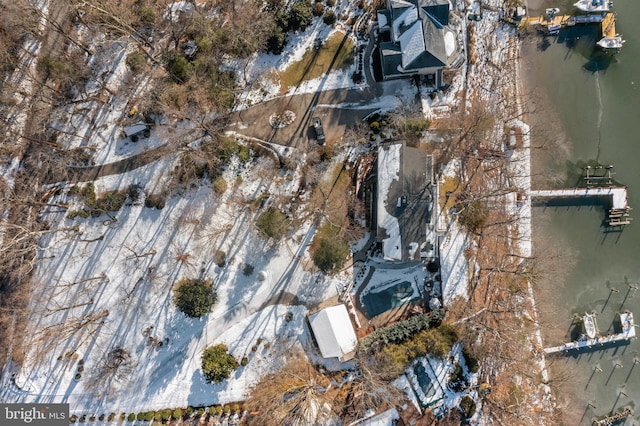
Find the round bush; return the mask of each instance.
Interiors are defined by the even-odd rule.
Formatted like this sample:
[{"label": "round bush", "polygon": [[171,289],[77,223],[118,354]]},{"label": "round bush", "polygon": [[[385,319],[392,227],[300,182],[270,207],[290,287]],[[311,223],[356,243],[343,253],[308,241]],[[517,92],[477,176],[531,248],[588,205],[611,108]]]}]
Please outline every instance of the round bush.
[{"label": "round bush", "polygon": [[344,264],[350,251],[349,245],[340,238],[334,237],[336,238],[323,238],[320,243],[313,256],[314,263],[323,273],[332,274],[338,272]]},{"label": "round bush", "polygon": [[134,413],[130,413],[127,418],[127,421],[132,422],[135,420],[136,416]]},{"label": "round bush", "polygon": [[179,282],[175,292],[174,301],[177,307],[188,317],[197,318],[201,317],[209,313],[217,300],[217,295],[212,286],[210,280],[194,279],[184,279]]},{"label": "round bush", "polygon": [[333,10],[329,10],[324,14],[323,19],[323,20],[326,25],[333,25],[336,21],[337,18],[336,17],[335,12],[331,11]]},{"label": "round bush", "polygon": [[322,15],[324,11],[324,7],[322,3],[315,3],[312,11],[314,16],[318,17]]},{"label": "round bush", "polygon": [[218,383],[230,377],[231,373],[238,367],[238,363],[231,355],[227,353],[227,347],[223,344],[208,347],[204,352],[202,356],[202,369],[208,383]]},{"label": "round bush", "polygon": [[260,231],[261,231],[268,237],[278,240],[283,237],[287,230],[288,222],[284,214],[278,210],[272,208],[261,214],[257,220],[256,225]]},{"label": "round bush", "polygon": [[244,367],[245,366],[248,364],[248,359],[247,357],[243,357],[241,360],[241,361],[240,365]]}]

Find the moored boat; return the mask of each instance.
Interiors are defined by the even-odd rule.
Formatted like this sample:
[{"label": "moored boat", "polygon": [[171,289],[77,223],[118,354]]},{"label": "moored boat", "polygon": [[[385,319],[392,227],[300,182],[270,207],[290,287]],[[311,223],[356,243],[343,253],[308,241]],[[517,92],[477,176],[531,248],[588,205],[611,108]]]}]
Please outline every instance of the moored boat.
[{"label": "moored boat", "polygon": [[581,11],[589,13],[593,13],[608,12],[611,6],[613,6],[613,2],[609,0],[580,0],[573,5]]},{"label": "moored boat", "polygon": [[586,314],[582,317],[585,333],[589,339],[594,339],[597,334],[597,326],[595,316],[594,314]]},{"label": "moored boat", "polygon": [[560,13],[560,9],[558,8],[549,8],[545,9],[545,14],[549,16],[554,16]]},{"label": "moored boat", "polygon": [[615,36],[617,37],[605,37],[598,41],[596,44],[602,48],[606,50],[613,49],[620,49],[625,41],[619,36]]},{"label": "moored boat", "polygon": [[551,23],[547,25],[547,30],[549,35],[554,35],[558,34],[560,30],[563,27],[559,24],[553,23]]}]

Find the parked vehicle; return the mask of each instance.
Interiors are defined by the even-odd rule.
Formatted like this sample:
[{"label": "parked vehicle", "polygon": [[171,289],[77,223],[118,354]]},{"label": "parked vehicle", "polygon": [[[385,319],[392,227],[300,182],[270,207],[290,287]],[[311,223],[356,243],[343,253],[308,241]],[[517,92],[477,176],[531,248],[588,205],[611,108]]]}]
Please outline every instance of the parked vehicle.
[{"label": "parked vehicle", "polygon": [[320,145],[324,145],[325,141],[325,136],[320,118],[316,117],[312,118],[312,125],[314,128],[316,136],[316,139]]}]

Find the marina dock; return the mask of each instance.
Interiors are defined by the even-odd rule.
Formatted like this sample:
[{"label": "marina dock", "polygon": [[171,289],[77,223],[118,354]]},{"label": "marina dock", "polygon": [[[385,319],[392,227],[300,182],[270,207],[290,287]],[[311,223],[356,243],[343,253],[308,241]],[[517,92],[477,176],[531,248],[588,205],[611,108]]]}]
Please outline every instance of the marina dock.
[{"label": "marina dock", "polygon": [[619,314],[622,329],[620,333],[605,336],[601,336],[591,339],[587,339],[566,343],[559,346],[544,348],[544,352],[547,354],[559,353],[588,348],[596,347],[612,343],[626,341],[637,337],[636,336],[635,325],[633,319],[633,314],[629,312]]},{"label": "marina dock", "polygon": [[596,13],[573,15],[548,14],[537,17],[526,17],[521,19],[518,25],[518,29],[526,29],[530,27],[538,27],[545,28],[549,34],[556,34],[562,27],[569,27],[582,24],[601,24],[601,30],[602,38],[596,43],[605,50],[610,49],[619,50],[624,42],[616,30],[615,14],[611,12],[604,13]]}]

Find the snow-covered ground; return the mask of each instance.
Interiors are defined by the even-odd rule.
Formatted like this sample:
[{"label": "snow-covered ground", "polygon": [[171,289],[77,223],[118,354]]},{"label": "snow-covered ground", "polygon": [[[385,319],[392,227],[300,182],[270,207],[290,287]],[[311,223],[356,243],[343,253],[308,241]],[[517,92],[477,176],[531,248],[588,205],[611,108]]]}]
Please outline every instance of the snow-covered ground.
[{"label": "snow-covered ground", "polygon": [[[230,183],[239,175],[245,180],[219,197],[204,185],[168,200],[163,210],[150,209],[137,202],[124,207],[110,220],[106,217],[67,220],[63,211],[44,215],[52,229],[67,228],[67,232],[54,233],[41,241],[41,261],[36,271],[34,301],[30,344],[33,349],[21,371],[16,371],[15,382],[5,381],[0,394],[3,401],[69,402],[74,413],[132,411],[191,405],[201,405],[243,400],[252,383],[275,366],[271,360],[305,333],[303,323],[306,307],[284,306],[279,301],[288,294],[295,295],[297,303],[314,304],[338,294],[335,282],[306,270],[310,260],[306,249],[316,230],[311,223],[302,224],[292,237],[277,246],[265,241],[254,227],[256,213],[247,207],[262,192],[269,192],[274,197],[293,193],[298,189],[281,176],[269,174],[272,164],[270,160],[262,158],[246,167],[237,162],[224,175]],[[190,319],[176,309],[171,300],[173,286],[179,279],[197,277],[213,280],[219,299],[211,313],[200,320]],[[249,359],[248,366],[239,368],[229,381],[216,385],[205,384],[200,368],[200,355],[206,346],[224,342],[238,361],[245,356]],[[97,192],[126,188],[137,182],[151,193],[174,160],[167,158],[125,174],[98,179],[95,184]],[[132,355],[132,365],[127,377],[107,385],[97,374],[108,352],[120,347]],[[219,251],[226,252],[226,265],[218,267],[215,255]],[[84,362],[81,380],[74,380],[79,360]],[[265,342],[255,353],[250,350],[259,337]],[[150,344],[151,338],[164,343],[160,348]],[[246,275],[244,267],[250,263],[255,271]],[[294,313],[290,323],[284,320],[286,312]]]},{"label": "snow-covered ground", "polygon": [[[312,23],[303,31],[288,34],[285,49],[282,54],[276,55],[269,53],[257,53],[245,60],[228,60],[226,67],[236,73],[239,84],[244,90],[237,100],[235,109],[240,110],[284,94],[293,94],[314,93],[320,90],[326,90],[359,87],[352,79],[352,75],[356,70],[355,60],[351,67],[339,70],[334,70],[327,74],[317,78],[303,81],[299,86],[290,88],[282,87],[277,77],[277,73],[285,70],[292,64],[301,60],[306,52],[313,49],[317,39],[323,41],[337,33],[342,35],[351,29],[341,21],[332,27],[324,24],[322,17],[314,17]],[[357,9],[357,1],[338,1],[333,9],[337,17],[345,13],[355,17],[359,16],[362,12]],[[356,37],[352,33],[347,36],[357,43]]]}]

